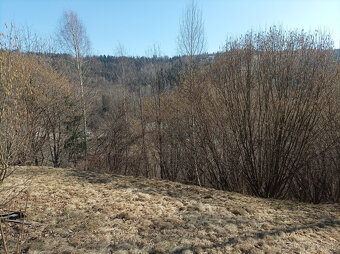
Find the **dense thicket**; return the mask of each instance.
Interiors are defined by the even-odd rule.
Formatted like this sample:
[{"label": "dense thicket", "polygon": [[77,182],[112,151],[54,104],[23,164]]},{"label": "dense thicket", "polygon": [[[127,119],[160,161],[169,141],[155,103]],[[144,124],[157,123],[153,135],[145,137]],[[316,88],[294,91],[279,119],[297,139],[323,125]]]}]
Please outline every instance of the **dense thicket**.
[{"label": "dense thicket", "polygon": [[69,82],[66,76],[57,71],[48,63],[44,57],[29,53],[21,53],[17,38],[11,27],[8,34],[0,34],[0,153],[0,183],[9,173],[8,166],[32,164],[38,165],[51,164],[56,167],[60,166],[63,161],[67,161],[71,156],[81,145],[78,138],[79,134],[78,127],[79,111],[74,87]]},{"label": "dense thicket", "polygon": [[[249,33],[238,39],[227,43],[225,52],[211,56],[167,58],[89,57],[84,61],[86,93],[87,130],[88,154],[84,159],[81,127],[82,116],[79,104],[79,88],[76,84],[75,70],[69,55],[47,55],[25,54],[5,48],[1,51],[1,89],[14,89],[11,97],[1,98],[1,136],[1,158],[7,158],[6,165],[25,164],[85,167],[92,170],[139,176],[155,177],[255,195],[263,197],[291,199],[312,202],[340,202],[340,157],[339,66],[334,55],[330,38],[319,34],[308,34],[304,32],[288,32],[273,28],[265,32]],[[17,118],[4,114],[15,102]],[[7,152],[8,144],[16,144],[14,153]]]}]

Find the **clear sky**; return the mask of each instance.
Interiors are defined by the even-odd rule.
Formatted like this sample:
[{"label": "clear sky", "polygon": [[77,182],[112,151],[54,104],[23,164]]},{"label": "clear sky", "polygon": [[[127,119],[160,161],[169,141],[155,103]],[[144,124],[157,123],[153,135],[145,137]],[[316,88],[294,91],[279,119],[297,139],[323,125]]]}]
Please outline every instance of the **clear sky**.
[{"label": "clear sky", "polygon": [[[64,10],[74,10],[83,22],[85,26],[92,45],[92,52],[97,55],[101,54],[114,55],[118,42],[125,46],[130,55],[145,55],[146,51],[155,44],[159,45],[164,55],[172,56],[177,54],[176,40],[179,28],[179,22],[185,6],[192,0],[55,0],[0,0],[0,23],[12,22],[17,26],[29,26],[31,30],[41,36],[47,36],[56,32],[58,23]],[[340,0],[198,0],[198,6],[202,9],[208,43],[207,52],[217,52],[224,43],[227,37],[233,37],[243,34],[251,29],[255,30],[264,29],[276,24],[287,29],[303,29],[310,31],[321,29],[326,31],[332,35],[336,48],[340,48]]]}]

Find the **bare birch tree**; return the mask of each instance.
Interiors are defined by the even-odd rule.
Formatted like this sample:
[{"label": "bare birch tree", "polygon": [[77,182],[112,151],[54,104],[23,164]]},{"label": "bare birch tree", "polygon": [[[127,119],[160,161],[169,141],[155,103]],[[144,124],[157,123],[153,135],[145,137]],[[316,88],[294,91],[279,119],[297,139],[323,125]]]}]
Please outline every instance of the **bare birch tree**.
[{"label": "bare birch tree", "polygon": [[196,56],[202,54],[206,47],[206,39],[203,20],[201,11],[194,0],[186,8],[183,14],[183,16],[180,22],[180,29],[178,37],[178,50],[180,54],[188,56],[189,64],[186,70],[184,79],[183,94],[185,94],[185,102],[189,105],[187,114],[189,126],[187,127],[190,134],[189,143],[186,145],[192,149],[193,161],[193,165],[189,168],[193,168],[195,172],[198,184],[201,185],[199,174],[197,153],[196,134],[196,120],[194,114],[194,108],[195,102],[192,96],[194,88],[195,76],[195,70],[197,66],[195,64]]},{"label": "bare birch tree", "polygon": [[[119,63],[117,75],[118,81],[120,86],[121,86],[123,93],[123,111],[125,123],[125,126],[129,125],[128,124],[128,105],[127,99],[128,101],[127,86],[127,71],[128,67],[127,58],[127,49],[120,43],[119,43],[116,48],[116,56],[120,58]],[[124,151],[124,162],[125,160],[124,172],[125,176],[127,174],[128,166],[128,148],[129,147],[125,146]]]},{"label": "bare birch tree", "polygon": [[200,10],[195,1],[192,1],[186,8],[183,14],[182,18],[180,22],[180,27],[179,34],[177,40],[178,46],[178,50],[180,54],[189,56],[190,60],[190,63],[192,63],[194,56],[203,53],[206,47],[206,39],[203,19],[201,10]]},{"label": "bare birch tree", "polygon": [[77,72],[81,93],[81,103],[83,119],[84,141],[84,146],[85,160],[87,155],[87,145],[86,130],[87,126],[86,107],[84,92],[84,57],[89,54],[90,48],[90,42],[88,37],[86,31],[85,27],[74,11],[70,10],[68,11],[64,11],[61,22],[59,28],[59,33],[60,43],[62,48],[74,56],[74,60]]}]

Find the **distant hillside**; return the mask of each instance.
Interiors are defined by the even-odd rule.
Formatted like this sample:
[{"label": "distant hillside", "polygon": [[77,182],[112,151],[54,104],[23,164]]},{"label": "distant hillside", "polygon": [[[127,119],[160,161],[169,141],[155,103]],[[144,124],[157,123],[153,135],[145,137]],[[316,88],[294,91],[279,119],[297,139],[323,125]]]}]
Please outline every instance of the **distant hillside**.
[{"label": "distant hillside", "polygon": [[[171,58],[167,57],[123,57],[100,55],[102,56],[93,56],[85,58],[85,65],[86,85],[92,87],[110,86],[121,82],[122,74],[124,71],[124,83],[129,87],[134,87],[140,85],[147,85],[155,67],[166,70],[166,79],[170,86],[174,86],[179,83],[179,76],[187,62],[186,57],[182,57],[176,56]],[[76,72],[72,63],[70,55],[64,54],[47,54],[46,56],[54,67],[65,74],[71,79],[76,79]],[[205,65],[209,63],[218,56],[218,53],[214,54],[203,54],[198,57],[198,61],[200,65]]]},{"label": "distant hillside", "polygon": [[[32,177],[27,213],[27,220],[34,223],[28,227],[23,248],[28,253],[196,253],[340,253],[340,205],[314,205],[256,198],[233,193],[213,190],[166,181],[82,172],[72,169],[58,169],[42,167],[21,168],[9,178],[4,187],[22,181],[28,177]],[[8,209],[14,210],[24,204],[24,200],[16,200]],[[12,240],[9,246],[15,246]]]},{"label": "distant hillside", "polygon": [[[186,58],[177,56],[170,58],[166,56],[164,57],[121,57],[106,55],[101,55],[99,56],[93,56],[86,58],[86,85],[92,87],[102,87],[114,85],[119,83],[119,80],[123,67],[125,72],[125,82],[127,86],[132,88],[139,85],[146,85],[155,66],[168,70],[166,79],[171,87],[179,83],[179,76],[184,67],[187,63]],[[76,73],[72,67],[72,62],[69,55],[65,54],[50,54],[46,55],[57,69],[67,74],[69,78],[76,79]],[[216,53],[212,54],[203,54],[198,57],[200,65],[207,65],[223,53]],[[335,49],[335,56],[340,59],[340,49]]]}]

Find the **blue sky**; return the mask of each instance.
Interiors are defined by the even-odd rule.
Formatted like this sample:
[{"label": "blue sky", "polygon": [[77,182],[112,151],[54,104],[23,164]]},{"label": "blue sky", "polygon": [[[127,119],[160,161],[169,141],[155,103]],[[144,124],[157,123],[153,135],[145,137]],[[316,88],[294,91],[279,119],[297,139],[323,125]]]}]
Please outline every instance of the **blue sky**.
[{"label": "blue sky", "polygon": [[[172,56],[177,54],[176,40],[179,28],[179,22],[185,6],[192,0],[68,0],[0,0],[0,23],[12,22],[17,26],[29,26],[31,30],[41,36],[48,36],[56,32],[58,23],[64,10],[71,9],[76,12],[86,27],[92,46],[92,52],[97,55],[101,54],[114,55],[118,43],[124,45],[130,55],[145,55],[146,51],[155,44],[159,45],[164,55]],[[278,25],[288,29],[303,29],[310,31],[317,29],[325,30],[331,34],[334,40],[336,49],[340,47],[340,0],[209,0],[198,0],[198,6],[202,9],[208,43],[207,52],[215,52],[220,49],[227,37],[236,37],[252,29],[256,30],[268,28],[273,25]]]}]

